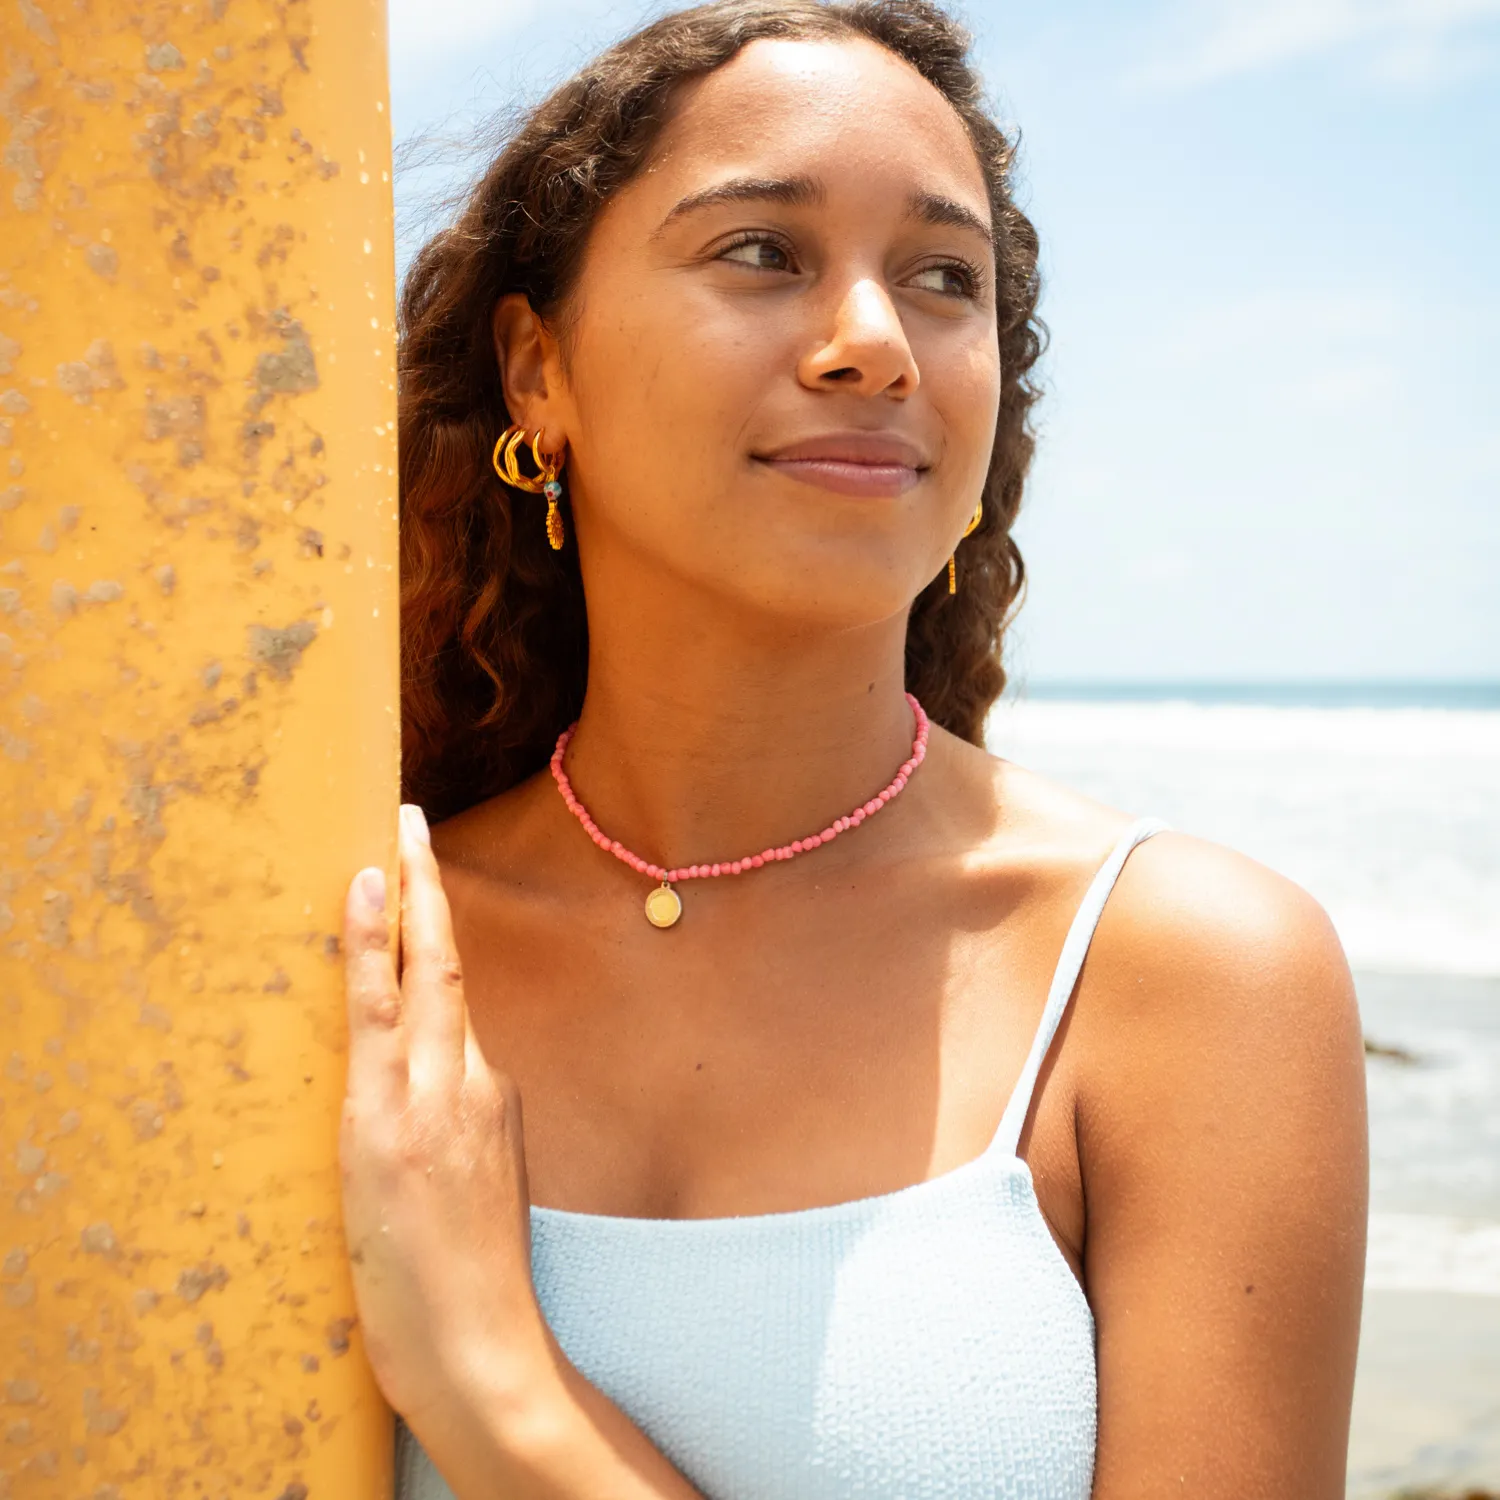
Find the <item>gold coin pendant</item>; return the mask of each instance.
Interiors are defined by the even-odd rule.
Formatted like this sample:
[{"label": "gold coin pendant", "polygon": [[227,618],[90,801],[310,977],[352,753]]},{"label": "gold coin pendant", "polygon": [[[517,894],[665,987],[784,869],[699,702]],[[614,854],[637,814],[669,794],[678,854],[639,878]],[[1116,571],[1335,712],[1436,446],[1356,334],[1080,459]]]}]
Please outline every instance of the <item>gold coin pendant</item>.
[{"label": "gold coin pendant", "polygon": [[661,886],[653,889],[645,900],[645,914],[651,924],[660,929],[670,928],[679,920],[682,910],[682,904],[677,892],[664,882]]}]

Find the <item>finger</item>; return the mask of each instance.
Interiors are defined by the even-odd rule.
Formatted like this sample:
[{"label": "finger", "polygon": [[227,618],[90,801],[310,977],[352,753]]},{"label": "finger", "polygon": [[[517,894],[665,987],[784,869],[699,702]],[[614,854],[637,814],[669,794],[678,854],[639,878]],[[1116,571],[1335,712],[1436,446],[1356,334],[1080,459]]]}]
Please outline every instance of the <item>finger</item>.
[{"label": "finger", "polygon": [[385,874],[375,866],[358,872],[347,892],[344,927],[345,975],[349,1027],[348,1096],[362,1107],[381,1112],[399,1104],[407,1084],[407,1048],[400,991],[391,954],[385,904]]},{"label": "finger", "polygon": [[471,1021],[468,1021],[466,1008],[466,1024],[464,1042],[464,1070],[466,1079],[477,1079],[485,1077],[491,1070],[488,1061],[474,1032]]},{"label": "finger", "polygon": [[465,1064],[466,1015],[460,966],[447,901],[421,809],[411,804],[402,806],[400,843],[403,880],[402,923],[403,966],[401,984],[408,1040],[411,1087],[450,1094],[461,1080]]}]

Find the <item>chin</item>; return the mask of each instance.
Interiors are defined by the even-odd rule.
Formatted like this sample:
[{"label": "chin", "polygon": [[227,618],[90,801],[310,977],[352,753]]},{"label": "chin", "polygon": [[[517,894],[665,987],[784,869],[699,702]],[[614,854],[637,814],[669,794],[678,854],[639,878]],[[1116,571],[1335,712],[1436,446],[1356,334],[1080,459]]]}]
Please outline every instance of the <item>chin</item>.
[{"label": "chin", "polygon": [[738,569],[733,579],[723,580],[727,591],[754,611],[790,625],[838,632],[872,627],[904,615],[931,578],[916,576],[909,559],[866,555],[852,559],[845,553],[838,562],[811,562],[805,554],[764,565]]}]

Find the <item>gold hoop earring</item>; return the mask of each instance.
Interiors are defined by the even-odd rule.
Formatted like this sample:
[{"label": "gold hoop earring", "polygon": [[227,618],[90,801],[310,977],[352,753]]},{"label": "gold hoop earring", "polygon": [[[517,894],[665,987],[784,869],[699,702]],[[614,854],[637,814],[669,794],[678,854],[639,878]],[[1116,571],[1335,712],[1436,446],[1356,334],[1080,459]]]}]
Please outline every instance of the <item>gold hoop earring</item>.
[{"label": "gold hoop earring", "polygon": [[[981,497],[970,520],[963,533],[965,539],[974,532],[981,522],[983,513]],[[948,566],[948,592],[950,596],[955,595],[957,590],[956,569],[956,553],[950,555]]]},{"label": "gold hoop earring", "polygon": [[548,504],[545,523],[547,539],[553,551],[561,550],[565,541],[565,531],[558,504],[562,496],[562,487],[558,477],[564,463],[564,454],[544,455],[540,450],[541,430],[537,431],[530,441],[531,456],[539,472],[535,477],[524,475],[519,468],[518,449],[527,436],[524,428],[513,425],[505,430],[497,440],[492,453],[492,464],[499,478],[508,485],[526,492],[545,494]]}]

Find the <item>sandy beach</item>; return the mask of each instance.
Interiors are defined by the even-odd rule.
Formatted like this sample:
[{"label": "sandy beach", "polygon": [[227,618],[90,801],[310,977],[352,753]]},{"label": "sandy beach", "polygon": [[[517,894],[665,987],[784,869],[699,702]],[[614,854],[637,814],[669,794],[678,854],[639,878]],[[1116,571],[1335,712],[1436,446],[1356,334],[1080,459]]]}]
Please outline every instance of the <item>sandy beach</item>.
[{"label": "sandy beach", "polygon": [[1364,973],[1357,977],[1367,1039],[1397,1055],[1372,1055],[1368,1064],[1371,1129],[1371,1243],[1349,1466],[1348,1500],[1376,1500],[1427,1487],[1455,1494],[1478,1486],[1500,1493],[1500,979]]}]

